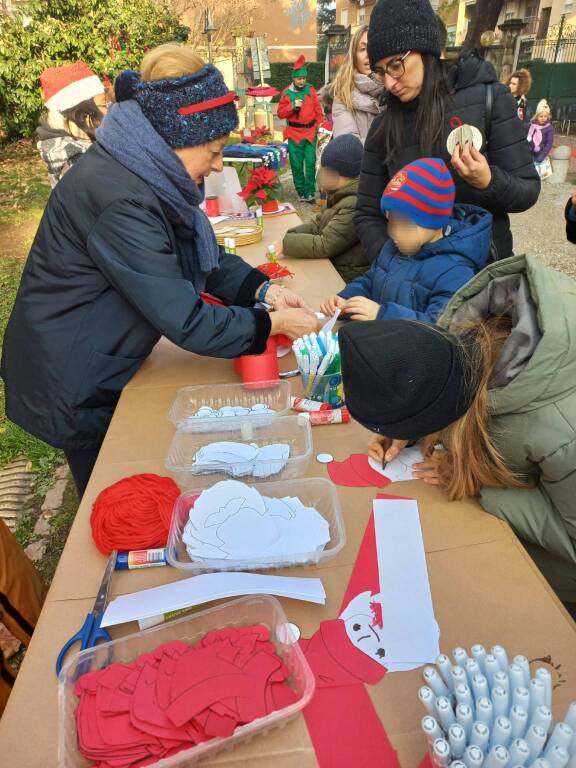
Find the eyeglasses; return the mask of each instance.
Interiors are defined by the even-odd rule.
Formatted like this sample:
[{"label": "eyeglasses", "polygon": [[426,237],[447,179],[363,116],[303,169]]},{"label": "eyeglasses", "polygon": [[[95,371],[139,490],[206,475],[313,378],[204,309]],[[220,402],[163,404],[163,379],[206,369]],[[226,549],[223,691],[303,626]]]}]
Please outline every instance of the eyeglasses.
[{"label": "eyeglasses", "polygon": [[413,52],[409,51],[401,57],[391,60],[384,68],[377,68],[372,72],[380,81],[384,81],[386,75],[390,76],[392,79],[397,80],[401,79],[405,73],[405,61],[409,55]]}]

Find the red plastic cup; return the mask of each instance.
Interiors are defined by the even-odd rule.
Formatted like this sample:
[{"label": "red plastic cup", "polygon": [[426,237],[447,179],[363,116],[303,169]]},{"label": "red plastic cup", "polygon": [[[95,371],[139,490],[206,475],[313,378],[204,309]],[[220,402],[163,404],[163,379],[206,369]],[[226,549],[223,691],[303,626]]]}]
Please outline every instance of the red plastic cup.
[{"label": "red plastic cup", "polygon": [[276,341],[274,337],[269,337],[265,351],[259,355],[245,355],[240,357],[235,360],[234,365],[236,371],[241,377],[244,383],[255,389],[264,382],[275,381],[279,379],[279,370],[276,352]]},{"label": "red plastic cup", "polygon": [[216,217],[220,215],[219,201],[217,196],[207,196],[206,199],[206,214],[210,217]]}]

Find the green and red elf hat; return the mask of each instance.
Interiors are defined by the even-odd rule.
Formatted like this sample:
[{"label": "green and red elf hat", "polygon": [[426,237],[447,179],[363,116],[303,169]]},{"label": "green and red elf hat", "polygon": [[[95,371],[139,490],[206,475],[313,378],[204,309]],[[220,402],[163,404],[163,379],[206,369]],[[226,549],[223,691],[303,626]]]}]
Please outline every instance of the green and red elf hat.
[{"label": "green and red elf hat", "polygon": [[304,55],[300,55],[295,62],[293,66],[292,78],[301,77],[307,77],[308,73],[307,69]]}]

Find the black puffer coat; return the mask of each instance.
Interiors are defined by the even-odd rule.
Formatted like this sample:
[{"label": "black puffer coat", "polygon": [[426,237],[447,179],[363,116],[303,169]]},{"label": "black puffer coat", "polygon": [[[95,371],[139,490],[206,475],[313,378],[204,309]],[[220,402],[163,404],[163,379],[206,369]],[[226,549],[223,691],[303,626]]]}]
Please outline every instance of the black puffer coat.
[{"label": "black puffer coat", "polygon": [[[488,210],[494,217],[493,234],[494,258],[501,259],[512,254],[512,238],[508,213],[525,211],[536,203],[540,190],[540,180],[533,164],[530,147],[527,141],[527,126],[518,119],[516,101],[507,87],[499,83],[493,66],[472,54],[458,62],[448,73],[451,95],[447,104],[442,143],[435,155],[443,158],[450,168],[450,157],[446,148],[446,140],[456,121],[476,126],[488,140],[487,156],[492,172],[492,180],[487,190],[478,190],[471,187],[453,170],[452,174],[456,185],[456,202],[475,205]],[[375,119],[367,136],[360,180],[355,224],[362,244],[371,261],[375,260],[387,238],[386,222],[380,211],[380,199],[389,180],[404,166],[422,156],[415,134],[417,100],[403,105],[404,115],[404,145],[393,164],[388,167],[384,164],[378,139],[379,127],[386,118],[386,109]],[[490,88],[493,96],[491,120],[487,120],[487,92]]]},{"label": "black puffer coat", "polygon": [[51,195],[29,255],[4,340],[1,374],[5,382],[7,416],[23,428],[56,447],[72,450],[97,448],[101,443],[122,390],[163,335],[182,348],[201,355],[227,358],[264,351],[271,326],[267,312],[252,308],[256,290],[267,278],[238,257],[221,252],[219,268],[209,276],[206,290],[236,306],[226,307],[207,305],[196,292],[167,211],[150,187],[140,178],[121,165],[96,143],[64,176]]}]

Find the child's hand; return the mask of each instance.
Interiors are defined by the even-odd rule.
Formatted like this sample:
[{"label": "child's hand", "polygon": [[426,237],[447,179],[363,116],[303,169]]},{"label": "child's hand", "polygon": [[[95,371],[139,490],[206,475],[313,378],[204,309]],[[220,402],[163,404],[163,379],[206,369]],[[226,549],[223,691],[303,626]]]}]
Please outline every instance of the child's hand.
[{"label": "child's hand", "polygon": [[376,320],[380,308],[380,304],[364,297],[352,297],[345,303],[344,312],[353,320]]},{"label": "child's hand", "polygon": [[333,316],[337,308],[343,310],[346,305],[346,300],[341,297],[337,295],[331,295],[323,303],[320,308],[321,312],[329,318]]},{"label": "child's hand", "polygon": [[420,479],[424,482],[431,485],[441,485],[440,466],[446,460],[447,452],[442,448],[435,447],[431,455],[421,462],[413,464],[413,478]]},{"label": "child's hand", "polygon": [[374,433],[368,446],[368,455],[376,461],[380,463],[393,461],[405,447],[408,441],[396,440],[380,435]]}]

